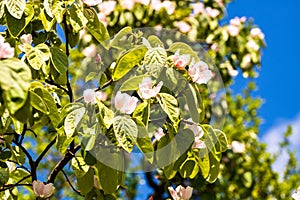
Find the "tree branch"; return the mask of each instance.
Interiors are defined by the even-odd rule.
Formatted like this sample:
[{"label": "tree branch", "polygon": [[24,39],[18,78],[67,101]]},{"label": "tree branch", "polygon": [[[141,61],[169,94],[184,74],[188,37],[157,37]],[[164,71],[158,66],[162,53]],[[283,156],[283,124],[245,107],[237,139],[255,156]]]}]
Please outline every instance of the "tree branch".
[{"label": "tree branch", "polygon": [[17,183],[13,184],[3,185],[1,189],[0,188],[0,192],[10,189],[14,187],[21,186],[30,186],[33,184],[21,184],[21,182],[25,180],[31,176],[31,175],[32,174],[28,175],[19,180]]},{"label": "tree branch", "polygon": [[42,159],[52,146],[55,144],[57,137],[55,137],[46,147],[43,151],[39,156],[35,162],[35,165],[38,166],[38,165]]},{"label": "tree branch", "polygon": [[66,164],[74,157],[76,152],[81,148],[81,145],[77,145],[77,147],[76,145],[73,151],[72,150],[68,150],[64,157],[60,160],[51,172],[49,176],[48,175],[47,183],[54,183],[54,181],[59,172],[63,169]]},{"label": "tree branch", "polygon": [[65,170],[61,170],[61,171],[69,184],[73,191],[74,191],[81,196],[83,196],[80,192],[80,191],[75,188],[72,184],[67,175],[64,171]]}]

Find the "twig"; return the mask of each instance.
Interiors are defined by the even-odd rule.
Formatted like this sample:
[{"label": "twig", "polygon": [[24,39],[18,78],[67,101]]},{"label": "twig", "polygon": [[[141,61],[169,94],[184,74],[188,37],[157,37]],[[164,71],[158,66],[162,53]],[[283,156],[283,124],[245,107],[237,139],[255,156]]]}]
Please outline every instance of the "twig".
[{"label": "twig", "polygon": [[27,129],[27,131],[29,131],[33,133],[36,138],[37,136],[37,134],[31,129]]},{"label": "twig", "polygon": [[7,161],[15,164],[18,165],[17,168],[20,168],[25,170],[29,173],[31,173],[29,169],[23,165],[21,165],[17,162],[12,160],[7,160]]},{"label": "twig", "polygon": [[46,83],[53,85],[60,89],[61,89],[66,93],[68,94],[68,90],[60,85],[61,84],[54,83],[54,81],[52,80],[45,80]]},{"label": "twig", "polygon": [[55,137],[46,147],[36,160],[35,163],[36,167],[37,166],[45,155],[54,144],[55,144],[57,137]]},{"label": "twig", "polygon": [[27,129],[27,124],[25,123],[24,122],[23,129],[20,140],[19,141],[19,142],[21,145],[24,139],[25,134]]},{"label": "twig", "polygon": [[54,181],[59,172],[63,169],[66,164],[74,157],[76,152],[81,148],[81,145],[77,145],[77,147],[76,145],[73,151],[69,150],[67,152],[64,156],[57,164],[51,172],[49,176],[48,175],[47,183],[54,183]]},{"label": "twig", "polygon": [[65,170],[61,170],[61,171],[69,184],[73,191],[74,191],[78,194],[82,196],[83,196],[80,192],[80,191],[75,188],[72,184],[67,175],[64,171]]},{"label": "twig", "polygon": [[10,189],[14,187],[21,186],[30,186],[33,184],[21,184],[21,182],[25,180],[31,176],[31,175],[32,174],[28,175],[19,180],[17,183],[13,184],[3,185],[1,190],[0,188],[0,192]]}]

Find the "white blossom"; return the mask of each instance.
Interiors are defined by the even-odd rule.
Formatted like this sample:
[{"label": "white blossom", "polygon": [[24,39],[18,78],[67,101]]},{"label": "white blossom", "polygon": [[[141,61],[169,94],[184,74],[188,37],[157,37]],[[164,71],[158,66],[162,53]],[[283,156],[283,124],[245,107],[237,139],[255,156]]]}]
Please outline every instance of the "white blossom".
[{"label": "white blossom", "polygon": [[121,93],[120,91],[116,93],[115,100],[115,108],[118,110],[123,113],[130,114],[134,111],[137,105],[138,101],[139,100],[135,97],[131,96],[126,93]]},{"label": "white blossom", "polygon": [[34,193],[36,197],[46,198],[50,197],[53,193],[55,188],[54,187],[52,183],[46,184],[45,184],[42,182],[38,180],[36,181],[35,179],[32,184]]},{"label": "white blossom", "polygon": [[174,200],[189,200],[191,198],[193,189],[192,187],[188,186],[186,188],[180,185],[176,187],[176,190],[174,190],[174,188],[170,186],[169,188],[168,186],[168,189],[173,199]]}]

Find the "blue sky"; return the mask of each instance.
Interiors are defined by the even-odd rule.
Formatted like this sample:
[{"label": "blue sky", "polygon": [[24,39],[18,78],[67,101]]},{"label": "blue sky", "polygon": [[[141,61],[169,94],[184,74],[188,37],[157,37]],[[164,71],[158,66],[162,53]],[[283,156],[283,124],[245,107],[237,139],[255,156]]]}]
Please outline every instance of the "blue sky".
[{"label": "blue sky", "polygon": [[[300,72],[300,66],[298,61],[299,55],[300,39],[299,35],[300,29],[300,19],[299,15],[300,1],[296,0],[283,1],[275,0],[253,0],[249,1],[243,0],[233,0],[227,8],[228,18],[232,18],[236,16],[244,16],[254,18],[254,23],[262,29],[266,36],[267,47],[263,52],[262,63],[262,67],[259,73],[260,75],[256,82],[259,88],[256,95],[262,97],[265,102],[260,110],[259,115],[263,118],[264,122],[261,127],[261,134],[268,132],[268,130],[279,123],[287,122],[296,118],[300,110],[299,92]],[[240,85],[241,77],[236,80],[236,85]],[[235,86],[234,89],[239,89],[241,86]]]}]

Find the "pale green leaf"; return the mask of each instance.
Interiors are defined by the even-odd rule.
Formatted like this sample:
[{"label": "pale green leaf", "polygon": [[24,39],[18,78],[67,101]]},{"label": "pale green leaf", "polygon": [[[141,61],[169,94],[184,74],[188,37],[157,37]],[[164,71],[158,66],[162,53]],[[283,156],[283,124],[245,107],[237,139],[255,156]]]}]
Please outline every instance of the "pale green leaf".
[{"label": "pale green leaf", "polygon": [[179,171],[182,177],[185,178],[189,178],[193,179],[198,174],[199,170],[198,164],[194,161],[196,160],[188,159],[180,166],[180,170]]},{"label": "pale green leaf", "polygon": [[128,44],[127,38],[132,32],[132,28],[130,27],[126,27],[122,29],[114,36],[114,37],[111,41],[110,43],[111,47],[112,47],[119,49],[124,49]]},{"label": "pale green leaf", "polygon": [[6,6],[6,7],[11,15],[15,18],[17,19],[21,19],[22,16],[24,12],[26,4],[26,1],[24,0],[5,0]]},{"label": "pale green leaf", "polygon": [[72,158],[71,162],[72,168],[77,178],[81,178],[82,177],[87,173],[90,168],[90,166],[86,164],[83,157],[81,156],[77,156],[73,158]]},{"label": "pale green leaf", "polygon": [[137,106],[133,114],[133,117],[137,119],[143,123],[147,128],[150,116],[150,103],[149,105],[147,101],[145,101],[143,102]]},{"label": "pale green leaf", "polygon": [[218,177],[219,173],[219,169],[220,165],[219,159],[218,161],[215,156],[210,152],[209,154],[210,170],[209,175],[206,180],[210,183],[214,183]]},{"label": "pale green leaf", "polygon": [[93,188],[94,186],[94,170],[91,168],[89,168],[88,172],[82,177],[77,177],[78,188],[79,188],[81,194],[84,195],[88,194]]},{"label": "pale green leaf", "polygon": [[64,123],[64,129],[67,136],[67,138],[68,138],[72,137],[75,132],[76,129],[80,123],[86,111],[86,109],[85,107],[81,107],[83,108],[76,109],[69,113],[66,117]]},{"label": "pale green leaf", "polygon": [[118,80],[128,73],[129,71],[140,63],[144,57],[145,53],[147,52],[147,48],[144,46],[139,46],[130,50],[123,55],[117,61],[117,62],[113,75],[113,80]]},{"label": "pale green leaf", "polygon": [[158,78],[161,72],[165,66],[167,57],[167,53],[165,49],[161,47],[156,47],[148,50],[145,55],[144,62],[144,66],[147,74],[148,74],[154,77]]},{"label": "pale green leaf", "polygon": [[168,116],[171,121],[172,121],[175,128],[175,130],[177,126],[178,127],[180,111],[178,105],[178,103],[175,97],[169,94],[165,93],[159,93],[157,98],[162,108]]},{"label": "pale green leaf", "polygon": [[57,47],[50,47],[51,56],[51,60],[53,65],[57,71],[58,72],[61,74],[65,74],[67,70],[68,66],[68,60],[67,56],[63,50]]},{"label": "pale green leaf", "polygon": [[79,4],[72,4],[70,8],[69,9],[70,18],[69,18],[71,25],[73,28],[75,32],[79,32],[88,22],[88,18],[87,20],[85,16],[84,17],[83,10],[77,5]]},{"label": "pale green leaf", "polygon": [[32,47],[28,44],[25,44],[26,57],[30,65],[31,65],[33,69],[38,70],[42,67],[49,58],[51,54],[50,53],[49,47],[45,44],[40,44],[34,47]]},{"label": "pale green leaf", "polygon": [[113,125],[114,133],[119,145],[125,150],[130,153],[132,151],[133,147],[136,142],[137,137],[138,133],[138,129],[136,124],[131,118],[124,116],[118,116],[114,118]]},{"label": "pale green leaf", "polygon": [[180,51],[180,55],[183,54],[190,54],[192,58],[194,58],[196,62],[199,62],[200,61],[199,57],[190,46],[184,43],[180,42],[174,42],[176,43],[172,43],[169,48],[168,51],[174,53],[178,50]]},{"label": "pale green leaf", "polygon": [[109,129],[113,122],[114,118],[114,112],[105,106],[101,101],[97,101],[97,104],[99,108],[99,114],[100,120],[98,121],[106,127],[106,129]]},{"label": "pale green leaf", "polygon": [[143,79],[151,76],[147,75],[141,75],[139,76],[135,76],[128,79],[124,81],[119,89],[119,91],[127,91],[134,90],[132,91],[138,90],[139,86],[139,84],[141,84]]},{"label": "pale green leaf", "polygon": [[43,113],[48,114],[49,114],[49,109],[46,103],[43,99],[44,98],[38,95],[38,94],[33,91],[30,91],[30,95],[31,105],[36,109]]}]

